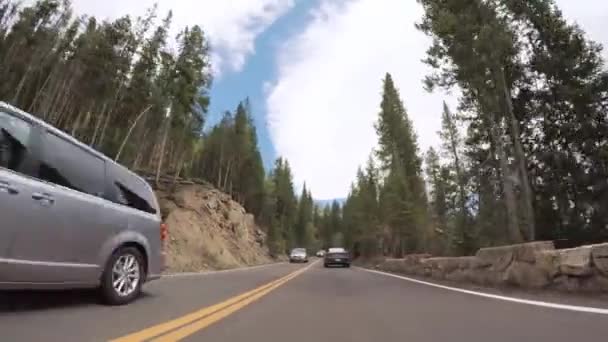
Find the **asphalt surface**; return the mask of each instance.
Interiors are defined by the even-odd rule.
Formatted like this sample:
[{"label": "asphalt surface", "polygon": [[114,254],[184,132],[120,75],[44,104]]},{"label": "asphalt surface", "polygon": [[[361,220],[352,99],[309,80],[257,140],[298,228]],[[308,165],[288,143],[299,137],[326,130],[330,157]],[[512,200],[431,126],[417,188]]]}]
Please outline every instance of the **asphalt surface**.
[{"label": "asphalt surface", "polygon": [[[13,342],[28,341],[107,341],[127,336],[126,341],[136,341],[128,335],[206,308],[211,308],[208,313],[160,335],[170,340],[173,333],[181,333],[184,341],[260,342],[361,341],[485,341],[493,342],[550,341],[608,341],[608,315],[538,306],[462,293],[352,268],[325,269],[320,262],[302,265],[279,264],[243,270],[164,278],[146,285],[144,296],[130,306],[108,307],[97,304],[95,294],[85,291],[39,292],[0,292],[0,341]],[[233,300],[229,306],[213,306],[267,284],[241,301]]]}]

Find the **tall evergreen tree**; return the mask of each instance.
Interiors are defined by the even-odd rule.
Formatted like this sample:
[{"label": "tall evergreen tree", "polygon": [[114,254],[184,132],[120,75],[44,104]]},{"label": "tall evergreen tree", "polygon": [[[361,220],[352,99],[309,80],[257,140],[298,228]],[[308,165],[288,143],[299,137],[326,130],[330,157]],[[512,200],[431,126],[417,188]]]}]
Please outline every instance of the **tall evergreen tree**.
[{"label": "tall evergreen tree", "polygon": [[[605,145],[608,135],[605,113],[608,78],[601,52],[601,46],[587,39],[579,27],[567,22],[553,0],[440,1],[436,0],[420,0],[426,13],[419,28],[435,39],[426,61],[439,72],[427,79],[427,86],[451,87],[456,84],[462,89],[461,108],[469,126],[466,153],[471,162],[467,183],[470,190],[476,193],[469,201],[477,212],[476,231],[486,243],[516,242],[522,239],[543,239],[568,238],[575,244],[600,241],[606,237],[602,228],[608,221],[597,210],[604,205],[605,187],[599,186],[597,180],[605,178],[606,155],[601,147]],[[496,208],[497,200],[502,202],[506,210],[506,220]],[[490,227],[503,227],[502,221],[507,221],[506,235]]]},{"label": "tall evergreen tree", "polygon": [[[505,207],[508,214],[508,233],[512,242],[519,242],[523,240],[523,234],[519,227],[522,220],[528,238],[534,238],[534,214],[532,204],[533,197],[530,186],[525,156],[521,147],[521,137],[519,133],[519,124],[514,117],[511,97],[513,85],[521,75],[517,59],[517,47],[515,35],[503,18],[499,17],[494,3],[480,0],[464,1],[419,0],[424,9],[425,13],[422,23],[418,25],[419,29],[433,37],[433,45],[428,51],[427,63],[439,71],[426,79],[429,90],[437,86],[449,88],[457,84],[463,90],[462,107],[477,115],[476,120],[482,121],[498,159],[500,167]],[[515,184],[521,185],[521,200],[518,204]],[[514,152],[512,156],[508,155],[510,146]],[[514,164],[510,166],[510,159],[516,160]]]},{"label": "tall evergreen tree", "polygon": [[522,67],[525,71],[525,78],[517,84],[514,113],[523,124],[526,150],[532,161],[531,167],[538,200],[536,204],[539,227],[538,237],[543,239],[568,238],[579,243],[604,241],[608,236],[604,228],[608,222],[605,216],[599,213],[606,204],[606,187],[600,185],[602,179],[606,178],[607,155],[601,146],[605,146],[608,139],[608,123],[605,115],[607,107],[605,99],[608,92],[608,75],[602,55],[602,46],[586,38],[585,34],[578,26],[567,21],[553,0],[503,0],[505,17],[509,17],[512,26],[518,28],[520,41],[525,50],[531,52]]},{"label": "tall evergreen tree", "polygon": [[385,212],[383,217],[393,233],[393,250],[398,254],[422,248],[426,241],[425,236],[427,232],[426,221],[426,192],[421,172],[421,159],[418,155],[418,149],[411,121],[408,117],[398,92],[394,85],[391,75],[387,74],[384,81],[381,109],[376,127],[379,139],[379,147],[377,151],[377,155],[380,161],[380,168],[389,175],[385,180],[381,198]]},{"label": "tall evergreen tree", "polygon": [[312,197],[306,187],[306,184],[304,184],[302,192],[300,198],[298,202],[298,209],[297,220],[295,224],[295,241],[298,246],[303,246],[308,247],[313,242],[311,241],[313,226],[313,202]]},{"label": "tall evergreen tree", "polygon": [[432,147],[427,152],[425,161],[427,178],[430,186],[430,212],[432,221],[434,228],[436,239],[432,244],[439,246],[432,249],[445,251],[450,236],[450,232],[448,228],[449,212],[448,193],[449,181],[449,170],[442,166],[440,162],[439,155]]}]

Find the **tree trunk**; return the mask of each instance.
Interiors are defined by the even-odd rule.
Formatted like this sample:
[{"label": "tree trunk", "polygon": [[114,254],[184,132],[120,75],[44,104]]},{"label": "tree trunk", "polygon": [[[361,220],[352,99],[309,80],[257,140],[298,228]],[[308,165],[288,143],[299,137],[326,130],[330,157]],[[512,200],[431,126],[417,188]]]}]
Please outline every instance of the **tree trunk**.
[{"label": "tree trunk", "polygon": [[107,115],[104,123],[102,128],[100,136],[95,146],[99,149],[102,147],[104,142],[108,126],[111,119],[113,115],[113,111],[109,111]]},{"label": "tree trunk", "polygon": [[115,160],[117,163],[123,150],[131,134],[138,122],[144,114],[145,115],[152,107],[152,105],[150,105],[147,107],[138,115],[133,123],[129,129],[117,153],[115,157]]},{"label": "tree trunk", "polygon": [[[466,229],[467,222],[466,201],[466,193],[464,175],[458,152],[458,143],[454,135],[450,134],[449,140],[450,146],[450,151],[454,159],[455,169],[458,181],[458,186],[460,198],[459,202],[463,217],[462,216],[463,221],[462,224],[464,229]],[[447,111],[447,106],[444,102],[444,105]],[[450,122],[452,117],[449,117]]]},{"label": "tree trunk", "polygon": [[[141,146],[138,150],[135,158],[132,165],[132,169],[137,170],[140,168],[141,163],[143,156],[146,151],[150,151],[150,145],[151,145],[147,140],[148,136],[150,132],[150,129],[144,129],[140,141],[142,142]],[[153,145],[152,143],[152,147],[154,147]]]},{"label": "tree trunk", "polygon": [[124,86],[124,82],[122,80],[115,94],[111,108],[108,110],[108,114],[105,122],[102,129],[100,138],[96,144],[96,146],[99,150],[101,148],[105,138],[107,130],[108,125],[111,118],[117,105],[122,101],[122,98],[124,93],[122,90]]},{"label": "tree trunk", "polygon": [[[71,112],[66,109],[73,103],[69,102],[72,100],[72,96],[71,95],[67,95],[69,96],[66,96],[61,105],[58,112],[59,114],[57,122],[58,124],[60,120],[61,119],[67,117],[67,115],[60,115],[63,113],[67,113]],[[60,128],[59,124],[56,126]],[[76,109],[73,110],[76,111]]]},{"label": "tree trunk", "polygon": [[504,195],[504,201],[507,212],[507,231],[509,238],[512,243],[521,243],[523,239],[521,232],[518,226],[519,222],[517,212],[517,206],[513,183],[510,176],[510,171],[507,158],[502,139],[502,135],[498,131],[500,123],[495,121],[490,129],[493,141],[495,145],[498,156],[501,173],[501,177]]},{"label": "tree trunk", "polygon": [[192,173],[193,166],[195,162],[197,154],[197,150],[196,148],[192,148],[190,155],[189,162],[188,160],[186,171],[186,177],[191,176],[189,177],[194,177],[194,175]]},{"label": "tree trunk", "polygon": [[220,156],[218,166],[218,173],[216,187],[219,189],[221,189],[222,172],[223,154],[223,144],[222,147],[220,149]]},{"label": "tree trunk", "polygon": [[225,192],[227,189],[228,181],[231,170],[232,165],[232,161],[230,160],[229,160],[227,165],[226,170],[224,177],[224,183],[222,187],[223,188]]},{"label": "tree trunk", "polygon": [[81,111],[77,116],[76,119],[73,124],[71,131],[71,134],[74,138],[75,136],[75,134],[79,128],[79,123],[80,125],[81,118],[83,114]]},{"label": "tree trunk", "polygon": [[164,160],[164,154],[168,132],[170,127],[171,121],[171,117],[170,117],[166,119],[166,128],[165,126],[163,137],[160,148],[160,154],[158,163],[156,173],[155,181],[157,186],[159,185],[159,181],[162,168],[163,158]]},{"label": "tree trunk", "polygon": [[28,109],[29,112],[32,112],[37,104],[38,101],[41,95],[44,93],[47,86],[50,80],[55,73],[56,66],[49,74],[46,78],[39,90],[37,91],[35,96],[33,100]]},{"label": "tree trunk", "polygon": [[93,135],[90,141],[89,146],[93,147],[95,144],[98,137],[99,131],[101,129],[102,123],[106,122],[104,119],[109,116],[109,112],[107,116],[104,116],[107,106],[107,101],[105,101],[103,106],[100,112],[99,113],[99,118],[96,123],[94,130]]},{"label": "tree trunk", "polygon": [[85,116],[84,120],[81,125],[81,128],[83,128],[86,130],[88,129],[91,122],[92,110],[93,109],[91,106],[87,112],[86,116]]},{"label": "tree trunk", "polygon": [[146,168],[149,169],[153,169],[157,163],[159,158],[159,152],[160,146],[164,132],[164,129],[163,124],[166,119],[165,118],[156,131],[155,137],[153,140],[153,142],[151,150],[150,158],[147,159]]},{"label": "tree trunk", "polygon": [[510,123],[515,155],[518,165],[519,174],[521,180],[522,194],[524,198],[524,220],[526,227],[527,236],[528,240],[533,241],[536,235],[535,228],[535,217],[533,201],[534,194],[531,188],[531,184],[528,173],[526,156],[521,141],[521,137],[519,123],[514,114],[513,104],[509,87],[507,85],[504,68],[501,68],[500,77],[504,93],[504,97],[506,104],[507,116],[505,116]]},{"label": "tree trunk", "polygon": [[24,87],[27,80],[32,69],[32,64],[29,64],[25,72],[16,88],[14,96],[12,100],[12,104],[16,106],[18,106],[17,102],[20,95]]},{"label": "tree trunk", "polygon": [[186,141],[187,133],[190,123],[188,120],[184,125],[180,141],[178,145],[176,145],[177,149],[180,151],[179,156],[177,159],[174,181],[175,182],[179,176],[182,170],[185,158],[188,153],[188,150],[186,145],[187,139]]},{"label": "tree trunk", "polygon": [[63,115],[64,113],[60,110],[55,110],[56,107],[62,108],[70,94],[70,90],[74,81],[75,77],[71,77],[69,80],[65,79],[60,88],[57,88],[56,94],[51,100],[48,108],[47,109],[48,114],[52,120],[49,122],[57,124]]},{"label": "tree trunk", "polygon": [[184,157],[185,153],[182,153],[179,158],[177,163],[177,167],[176,171],[174,175],[173,182],[175,184],[181,173],[184,162]]},{"label": "tree trunk", "polygon": [[[59,95],[60,88],[67,83],[67,79],[65,77],[62,79],[54,78],[51,86],[48,92],[41,101],[39,106],[36,108],[38,112],[42,114],[44,119],[48,121],[48,122],[52,122],[53,117],[52,114],[51,109],[54,103]],[[60,75],[56,76],[59,77]]]}]

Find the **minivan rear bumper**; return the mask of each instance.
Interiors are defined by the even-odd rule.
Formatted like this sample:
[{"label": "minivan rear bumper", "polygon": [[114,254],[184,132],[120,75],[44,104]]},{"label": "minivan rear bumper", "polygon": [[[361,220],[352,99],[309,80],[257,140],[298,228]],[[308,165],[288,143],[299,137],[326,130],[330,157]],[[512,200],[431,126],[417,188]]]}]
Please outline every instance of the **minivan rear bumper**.
[{"label": "minivan rear bumper", "polygon": [[147,278],[147,282],[148,281],[156,280],[161,278],[163,273],[165,272],[167,268],[166,263],[166,254],[164,251],[160,253],[160,257],[159,260],[160,266],[158,270],[158,273],[149,274]]}]

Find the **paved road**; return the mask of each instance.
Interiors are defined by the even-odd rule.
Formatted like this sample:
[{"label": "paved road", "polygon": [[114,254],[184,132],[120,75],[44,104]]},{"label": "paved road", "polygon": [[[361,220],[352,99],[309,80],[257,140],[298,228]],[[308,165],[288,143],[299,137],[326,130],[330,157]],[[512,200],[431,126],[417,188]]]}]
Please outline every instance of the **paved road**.
[{"label": "paved road", "polygon": [[412,282],[358,269],[325,269],[318,262],[306,265],[280,264],[245,270],[166,278],[149,284],[143,298],[131,305],[123,307],[108,307],[97,305],[94,296],[87,292],[0,293],[0,340],[9,342],[30,341],[103,341],[114,340],[123,342],[149,340],[164,341],[272,342],[277,341],[301,342],[322,341],[368,342],[375,341],[490,341],[494,342],[533,341],[608,341],[608,315],[551,308],[482,297]]}]

